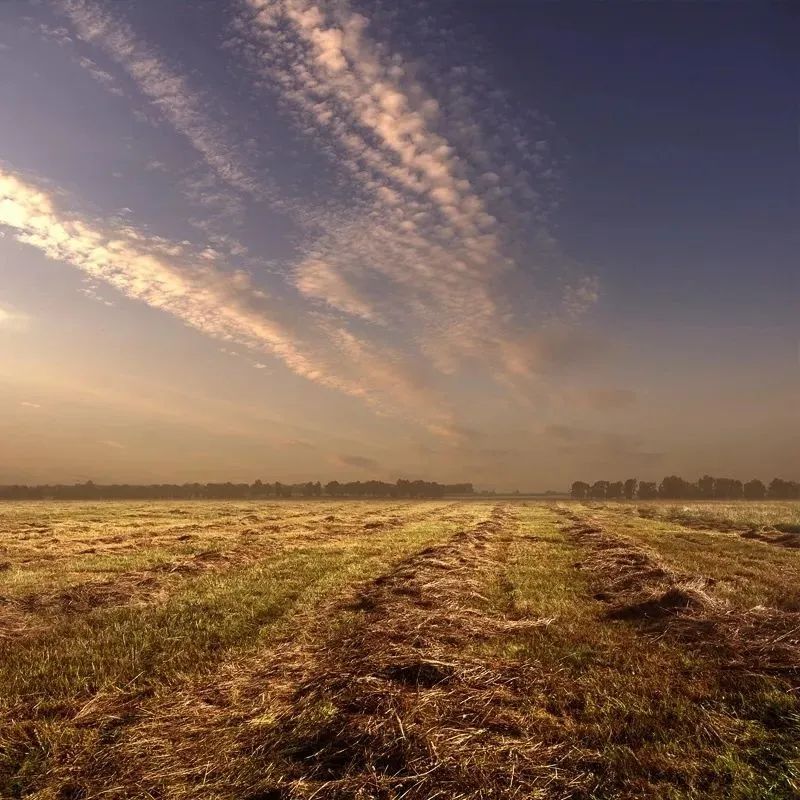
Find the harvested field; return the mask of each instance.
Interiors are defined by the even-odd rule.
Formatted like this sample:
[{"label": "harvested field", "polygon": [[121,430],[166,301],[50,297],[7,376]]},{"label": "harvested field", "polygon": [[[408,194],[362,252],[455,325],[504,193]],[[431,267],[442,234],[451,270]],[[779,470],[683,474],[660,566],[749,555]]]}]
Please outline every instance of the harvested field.
[{"label": "harvested field", "polygon": [[[54,800],[89,798],[233,799],[310,798],[580,798],[795,798],[800,796],[800,604],[792,606],[800,573],[800,552],[747,535],[746,525],[699,530],[660,507],[642,516],[635,506],[473,501],[449,502],[331,502],[321,501],[257,503],[17,503],[0,507],[0,797]],[[769,525],[791,524],[793,511],[776,503]]]}]

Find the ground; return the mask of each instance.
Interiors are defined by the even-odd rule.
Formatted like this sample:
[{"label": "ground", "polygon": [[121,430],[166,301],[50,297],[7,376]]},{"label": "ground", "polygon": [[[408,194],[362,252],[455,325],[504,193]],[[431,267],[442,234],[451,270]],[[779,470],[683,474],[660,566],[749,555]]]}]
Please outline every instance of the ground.
[{"label": "ground", "polygon": [[11,503],[0,506],[0,797],[72,800],[80,798],[190,798],[264,800],[284,798],[739,798],[798,798],[800,789],[800,505],[771,503],[669,505],[467,501],[320,502]]}]

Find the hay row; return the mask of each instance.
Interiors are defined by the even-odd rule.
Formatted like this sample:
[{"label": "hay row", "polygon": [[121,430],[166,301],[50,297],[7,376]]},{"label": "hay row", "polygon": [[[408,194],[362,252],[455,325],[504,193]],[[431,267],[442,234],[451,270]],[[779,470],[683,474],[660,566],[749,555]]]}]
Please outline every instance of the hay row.
[{"label": "hay row", "polygon": [[357,526],[328,517],[321,519],[318,527],[311,532],[287,536],[276,536],[272,530],[245,529],[237,533],[242,543],[224,550],[208,550],[143,569],[121,572],[108,579],[86,581],[50,591],[45,590],[18,596],[0,596],[0,640],[15,640],[40,633],[59,616],[86,614],[95,609],[158,603],[168,598],[175,585],[175,578],[194,577],[248,566],[284,550],[372,534],[381,534],[399,527],[424,521],[454,508],[457,503],[400,517],[396,515],[366,522]]},{"label": "hay row", "polygon": [[714,579],[668,569],[656,551],[619,534],[609,532],[594,520],[562,508],[560,512],[570,520],[566,530],[586,551],[585,559],[576,566],[592,573],[596,599],[608,604],[608,615],[613,618],[636,621],[646,629],[661,634],[669,634],[701,648],[709,648],[721,659],[724,666],[762,673],[784,674],[796,682],[800,679],[800,612],[758,606],[745,610],[735,609],[713,594]]},{"label": "hay row", "polygon": [[[545,619],[512,620],[491,609],[484,594],[503,567],[514,526],[508,509],[496,507],[488,519],[400,562],[394,569],[317,612],[298,641],[288,641],[262,654],[259,660],[177,695],[160,699],[150,716],[144,714],[98,759],[87,765],[76,759],[63,777],[91,797],[93,788],[105,787],[104,796],[124,797],[134,784],[150,796],[189,797],[328,798],[529,798],[568,795],[568,780],[555,768],[568,752],[568,745],[546,745],[532,732],[528,692],[533,666],[480,655],[480,641],[549,624]],[[92,706],[83,717],[88,725],[109,711]],[[97,768],[107,773],[98,781]]]}]

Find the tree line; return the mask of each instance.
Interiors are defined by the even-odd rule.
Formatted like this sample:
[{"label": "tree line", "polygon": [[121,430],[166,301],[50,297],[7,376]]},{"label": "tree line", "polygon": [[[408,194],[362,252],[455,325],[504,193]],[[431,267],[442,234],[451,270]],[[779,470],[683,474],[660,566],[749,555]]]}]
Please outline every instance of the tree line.
[{"label": "tree line", "polygon": [[52,499],[57,500],[82,500],[221,499],[254,499],[304,497],[405,498],[438,498],[447,495],[473,495],[474,491],[472,483],[443,484],[428,481],[399,479],[394,483],[373,480],[349,482],[331,481],[323,485],[319,481],[301,483],[263,482],[259,479],[251,483],[204,483],[135,485],[131,484],[96,484],[91,481],[69,485],[14,485],[0,486],[0,500]]},{"label": "tree line", "polygon": [[775,477],[767,486],[759,478],[744,482],[729,478],[717,478],[706,475],[694,482],[687,481],[678,476],[672,475],[664,478],[660,483],[640,481],[634,478],[613,482],[602,480],[590,484],[582,481],[575,481],[571,488],[571,496],[576,499],[603,499],[607,500],[636,499],[742,499],[755,500],[774,499],[779,500],[800,499],[800,483]]}]

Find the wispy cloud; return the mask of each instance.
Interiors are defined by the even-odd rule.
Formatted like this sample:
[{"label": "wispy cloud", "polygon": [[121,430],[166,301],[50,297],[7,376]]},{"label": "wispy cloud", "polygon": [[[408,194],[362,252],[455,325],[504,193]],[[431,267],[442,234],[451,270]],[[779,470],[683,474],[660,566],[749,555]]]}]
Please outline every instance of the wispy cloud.
[{"label": "wispy cloud", "polygon": [[656,463],[664,458],[664,454],[643,449],[644,441],[642,437],[636,434],[594,430],[576,427],[564,424],[551,424],[544,429],[544,439],[555,446],[558,452],[563,455],[576,457],[583,463],[604,462],[647,465]]},{"label": "wispy cloud", "polygon": [[[449,383],[466,374],[524,400],[537,376],[574,349],[571,326],[599,297],[596,280],[575,275],[549,232],[556,161],[547,137],[533,125],[524,133],[506,99],[493,90],[480,69],[454,64],[434,77],[423,64],[387,47],[381,27],[343,2],[318,4],[307,0],[237,0],[228,51],[240,58],[258,91],[270,93],[305,137],[329,159],[343,191],[313,208],[279,191],[246,137],[225,118],[207,89],[151,44],[142,41],[114,7],[89,0],[53,0],[69,24],[52,35],[98,48],[102,56],[81,65],[92,73],[109,64],[125,73],[161,118],[202,157],[203,168],[178,178],[183,192],[201,212],[190,220],[214,247],[197,250],[144,234],[124,222],[94,222],[53,208],[39,209],[37,189],[17,180],[8,211],[17,237],[150,305],[165,310],[210,335],[253,351],[271,352],[298,375],[364,401],[378,413],[404,416],[457,443],[469,437],[459,420]],[[260,211],[263,203],[293,215],[301,240],[267,293],[243,273],[227,273],[218,255],[251,256],[223,227]],[[153,161],[147,171],[162,171],[164,164]]]},{"label": "wispy cloud", "polygon": [[84,0],[56,0],[55,7],[65,14],[79,39],[97,46],[122,67],[138,88],[154,105],[163,119],[188,140],[222,182],[256,199],[266,199],[268,193],[263,179],[255,176],[252,166],[243,161],[231,135],[222,123],[211,118],[208,110],[213,104],[203,91],[192,87],[187,78],[171,65],[151,47],[139,40],[129,25],[98,4]]},{"label": "wispy cloud", "polygon": [[[516,273],[516,282],[529,279],[518,261],[514,238],[520,221],[542,229],[540,239],[552,248],[536,177],[552,169],[547,140],[527,141],[499,107],[478,116],[468,90],[473,76],[464,68],[454,68],[445,82],[453,88],[435,95],[421,65],[387,49],[376,37],[369,20],[343,3],[317,4],[299,0],[246,0],[234,26],[237,45],[263,86],[272,87],[293,108],[303,131],[349,175],[356,194],[350,218],[307,245],[305,259],[294,268],[295,285],[304,296],[352,317],[406,330],[421,352],[445,372],[455,371],[464,360],[479,359],[519,375],[522,362],[518,355],[506,366],[505,359],[531,324],[528,308],[519,313],[517,298],[504,290],[509,274]],[[580,280],[564,289],[563,314],[573,318],[587,309],[598,296],[595,283]],[[481,115],[493,120],[489,131],[477,122]]]},{"label": "wispy cloud", "polygon": [[393,365],[390,351],[379,351],[346,331],[318,325],[312,317],[298,320],[295,314],[284,312],[284,321],[268,311],[270,300],[263,291],[254,287],[247,273],[223,273],[206,253],[154,236],[147,236],[129,226],[113,226],[59,209],[53,196],[8,171],[0,170],[0,226],[5,226],[17,240],[37,248],[49,258],[76,266],[94,281],[103,281],[128,297],[170,313],[205,334],[252,350],[271,353],[297,374],[323,386],[363,400],[379,412],[410,415],[437,428],[449,422],[451,416],[436,405],[436,398],[399,364]]},{"label": "wispy cloud", "polygon": [[379,470],[380,466],[376,460],[365,456],[346,454],[336,454],[333,459],[334,463],[344,466],[372,472]]},{"label": "wispy cloud", "polygon": [[20,406],[33,409],[39,409],[43,406],[37,403],[29,401],[21,401]]},{"label": "wispy cloud", "polygon": [[61,26],[53,26],[46,23],[40,23],[37,27],[37,31],[42,38],[55,43],[69,52],[75,63],[100,84],[110,93],[118,97],[124,97],[125,93],[115,76],[99,66],[94,60],[77,52],[75,40],[68,28]]},{"label": "wispy cloud", "polygon": [[118,96],[123,96],[124,92],[117,84],[117,82],[113,75],[99,67],[93,60],[84,56],[78,58],[78,63],[97,81],[106,87],[109,92]]},{"label": "wispy cloud", "polygon": [[30,316],[20,311],[7,306],[0,305],[0,331],[4,330],[18,332],[26,330],[30,323]]}]

